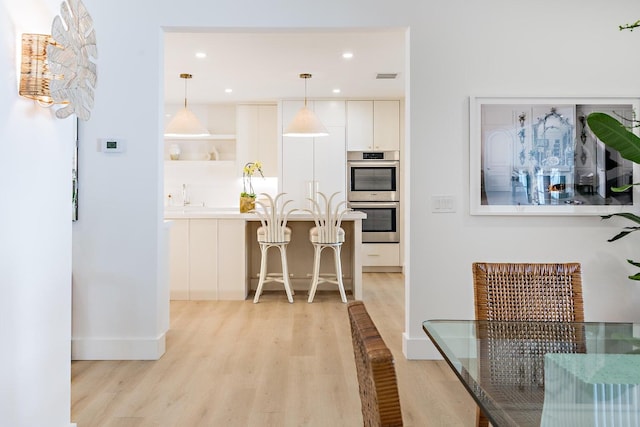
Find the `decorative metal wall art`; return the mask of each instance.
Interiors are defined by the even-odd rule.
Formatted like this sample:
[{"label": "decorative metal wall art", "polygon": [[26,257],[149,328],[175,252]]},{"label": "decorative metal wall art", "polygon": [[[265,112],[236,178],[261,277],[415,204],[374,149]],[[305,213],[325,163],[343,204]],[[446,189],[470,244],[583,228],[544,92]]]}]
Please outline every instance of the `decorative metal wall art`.
[{"label": "decorative metal wall art", "polygon": [[88,120],[94,105],[94,91],[97,81],[97,67],[95,61],[97,57],[96,35],[93,26],[92,18],[81,0],[69,0],[61,4],[60,15],[56,16],[52,24],[52,36],[56,43],[48,46],[47,51],[51,73],[58,78],[52,79],[50,88],[52,100],[56,103],[62,103],[67,105],[57,110],[55,115],[59,118],[65,118],[74,113],[82,120]]}]

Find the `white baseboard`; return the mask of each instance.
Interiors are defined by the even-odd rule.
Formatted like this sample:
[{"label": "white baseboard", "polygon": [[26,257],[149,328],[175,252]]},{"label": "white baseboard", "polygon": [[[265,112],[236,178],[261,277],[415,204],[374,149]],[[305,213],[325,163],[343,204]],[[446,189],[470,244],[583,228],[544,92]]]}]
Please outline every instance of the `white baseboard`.
[{"label": "white baseboard", "polygon": [[407,336],[406,331],[403,335],[403,352],[406,358],[410,360],[442,360],[442,357],[439,352],[428,337],[412,338]]},{"label": "white baseboard", "polygon": [[158,360],[165,353],[166,345],[166,337],[164,333],[155,338],[133,338],[111,339],[81,338],[72,338],[71,355],[72,360]]},{"label": "white baseboard", "polygon": [[71,422],[70,427],[77,427],[77,423],[72,423]]}]

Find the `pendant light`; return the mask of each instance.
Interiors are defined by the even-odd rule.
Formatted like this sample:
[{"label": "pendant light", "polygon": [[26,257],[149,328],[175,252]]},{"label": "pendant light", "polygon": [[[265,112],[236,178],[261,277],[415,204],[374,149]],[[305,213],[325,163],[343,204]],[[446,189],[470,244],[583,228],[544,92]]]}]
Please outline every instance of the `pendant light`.
[{"label": "pendant light", "polygon": [[209,136],[210,134],[206,127],[199,121],[197,117],[187,106],[187,80],[193,77],[191,74],[184,73],[179,75],[185,82],[185,91],[184,108],[177,113],[171,120],[165,129],[165,137],[194,137]]},{"label": "pendant light", "polygon": [[305,79],[305,90],[304,105],[296,115],[283,134],[284,136],[303,137],[314,137],[327,136],[328,132],[315,113],[307,108],[307,80],[313,76],[307,73],[299,74],[299,77]]}]

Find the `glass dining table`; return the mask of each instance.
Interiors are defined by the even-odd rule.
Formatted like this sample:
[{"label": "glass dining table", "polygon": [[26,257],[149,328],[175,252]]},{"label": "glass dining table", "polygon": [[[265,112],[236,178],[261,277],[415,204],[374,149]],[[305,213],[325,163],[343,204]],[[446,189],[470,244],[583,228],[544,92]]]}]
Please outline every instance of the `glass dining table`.
[{"label": "glass dining table", "polygon": [[515,322],[460,320],[428,320],[423,322],[423,329],[494,427],[511,426],[560,426],[564,427],[607,426],[640,426],[640,324],[628,323],[593,322],[570,323],[560,322]]}]

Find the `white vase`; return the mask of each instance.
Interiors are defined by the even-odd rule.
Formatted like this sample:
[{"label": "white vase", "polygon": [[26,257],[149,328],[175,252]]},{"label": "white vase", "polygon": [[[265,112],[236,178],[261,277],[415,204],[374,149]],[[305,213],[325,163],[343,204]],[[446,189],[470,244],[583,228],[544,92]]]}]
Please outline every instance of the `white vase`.
[{"label": "white vase", "polygon": [[171,144],[169,152],[171,160],[179,160],[181,152],[181,150],[178,144]]}]

